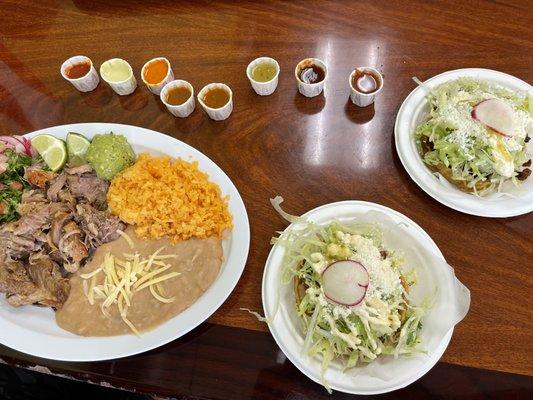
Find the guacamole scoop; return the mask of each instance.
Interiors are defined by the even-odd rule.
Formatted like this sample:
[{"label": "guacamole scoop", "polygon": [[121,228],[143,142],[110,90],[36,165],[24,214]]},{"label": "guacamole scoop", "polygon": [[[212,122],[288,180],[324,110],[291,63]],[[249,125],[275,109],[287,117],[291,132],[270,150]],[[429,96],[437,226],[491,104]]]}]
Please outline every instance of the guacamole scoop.
[{"label": "guacamole scoop", "polygon": [[135,160],[135,153],[124,135],[116,135],[112,133],[107,134],[95,135],[87,151],[87,160],[95,170],[99,178],[106,180],[110,180],[117,174],[133,164]]}]

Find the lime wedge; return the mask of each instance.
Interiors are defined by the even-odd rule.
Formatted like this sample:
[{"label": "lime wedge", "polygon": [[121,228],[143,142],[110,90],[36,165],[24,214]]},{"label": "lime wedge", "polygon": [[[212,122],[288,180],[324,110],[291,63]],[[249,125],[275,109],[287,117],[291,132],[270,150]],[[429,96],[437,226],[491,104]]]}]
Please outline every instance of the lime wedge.
[{"label": "lime wedge", "polygon": [[55,172],[61,169],[67,161],[67,149],[64,141],[48,134],[43,134],[35,137],[31,140],[31,144],[37,151],[51,170]]},{"label": "lime wedge", "polygon": [[66,139],[66,143],[68,155],[69,164],[72,166],[78,166],[86,163],[86,154],[87,150],[90,145],[90,141],[82,135],[74,132],[68,132]]}]

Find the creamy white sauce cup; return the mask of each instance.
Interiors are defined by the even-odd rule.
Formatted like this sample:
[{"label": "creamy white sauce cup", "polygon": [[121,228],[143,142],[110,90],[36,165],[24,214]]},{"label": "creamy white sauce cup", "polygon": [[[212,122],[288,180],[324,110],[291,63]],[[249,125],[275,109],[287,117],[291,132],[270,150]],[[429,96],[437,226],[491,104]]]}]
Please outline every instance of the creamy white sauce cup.
[{"label": "creamy white sauce cup", "polygon": [[[278,77],[280,72],[280,68],[278,62],[272,58],[268,57],[261,57],[252,61],[248,66],[246,72],[248,78],[255,92],[259,95],[264,96],[272,94],[276,90],[278,83]],[[276,72],[275,76],[269,81],[265,82],[258,82],[252,78],[252,72],[255,67],[262,62],[269,63],[275,66]]]},{"label": "creamy white sauce cup", "polygon": [[[201,91],[198,94],[197,98],[202,107],[211,119],[218,121],[224,120],[228,118],[231,113],[233,109],[233,95],[231,89],[226,85],[222,83],[212,83],[203,87]],[[208,106],[204,103],[203,98],[208,91],[214,88],[221,88],[227,91],[229,95],[229,99],[227,103],[223,106],[219,108],[212,108]]]},{"label": "creamy white sauce cup", "polygon": [[[136,89],[137,85],[137,81],[133,74],[133,71],[129,63],[122,59],[118,58],[114,58],[104,62],[100,67],[100,74],[102,78],[117,94],[122,95],[128,95],[132,93]],[[110,78],[111,68],[124,67],[129,71],[129,75],[124,79],[118,81]]]},{"label": "creamy white sauce cup", "polygon": [[[79,55],[81,56],[74,56],[66,60],[62,65],[60,69],[60,72],[63,78],[68,81],[78,90],[82,92],[88,92],[94,90],[98,85],[100,81],[98,74],[94,67],[92,61],[88,57]],[[81,77],[73,79],[68,77],[66,72],[68,68],[72,66],[84,62],[88,62],[90,66],[89,72],[85,75]]]},{"label": "creamy white sauce cup", "polygon": [[[365,107],[371,105],[375,100],[376,95],[380,92],[383,86],[383,77],[381,73],[376,69],[371,67],[358,67],[352,71],[349,77],[349,83],[351,91],[350,96],[352,103],[360,107]],[[377,90],[371,93],[363,93],[353,86],[353,78],[357,71],[366,72],[370,73],[375,78],[377,86]]]},{"label": "creamy white sauce cup", "polygon": [[[297,81],[298,87],[299,92],[306,97],[314,97],[319,95],[323,91],[327,78],[328,72],[326,64],[322,60],[315,58],[306,58],[298,63],[295,69],[295,77]],[[300,78],[300,72],[306,67],[311,64],[316,65],[324,70],[324,78],[322,81],[314,83],[307,83],[303,82]]]},{"label": "creamy white sauce cup", "polygon": [[[151,92],[159,96],[163,88],[166,84],[174,80],[174,76],[169,60],[163,57],[158,57],[153,59],[152,59],[145,63],[142,68],[141,73],[141,78],[142,80]],[[168,68],[166,76],[159,83],[153,84],[147,82],[144,77],[146,68],[147,68],[151,62],[162,60],[167,64]]]},{"label": "creamy white sauce cup", "polygon": [[[161,91],[160,96],[161,100],[165,105],[171,114],[177,117],[184,118],[188,116],[193,112],[195,108],[195,104],[194,91],[193,86],[189,82],[182,80],[173,80],[165,85]],[[178,105],[172,105],[167,102],[167,94],[169,90],[177,87],[187,87],[191,93],[189,98],[182,104]]]}]

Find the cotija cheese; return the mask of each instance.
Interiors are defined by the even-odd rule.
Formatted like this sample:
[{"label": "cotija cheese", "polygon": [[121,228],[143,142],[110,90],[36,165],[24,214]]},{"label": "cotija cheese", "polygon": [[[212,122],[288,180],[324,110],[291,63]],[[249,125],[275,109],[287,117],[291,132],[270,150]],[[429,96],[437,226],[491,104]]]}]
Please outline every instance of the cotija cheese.
[{"label": "cotija cheese", "polygon": [[205,238],[212,236],[221,237],[223,231],[232,227],[232,218],[228,210],[228,197],[222,197],[220,189],[215,183],[209,181],[208,175],[199,171],[197,162],[188,162],[181,159],[174,160],[167,156],[155,157],[143,152],[138,158],[134,165],[126,169],[112,180],[107,196],[110,211],[129,224],[135,225],[137,234],[144,238],[156,239],[167,236],[174,242],[194,237]]}]

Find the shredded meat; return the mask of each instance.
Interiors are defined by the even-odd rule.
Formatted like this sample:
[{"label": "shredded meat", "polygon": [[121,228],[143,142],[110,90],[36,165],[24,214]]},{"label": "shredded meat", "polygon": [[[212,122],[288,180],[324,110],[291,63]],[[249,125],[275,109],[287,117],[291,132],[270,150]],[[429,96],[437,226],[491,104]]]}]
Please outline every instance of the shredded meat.
[{"label": "shredded meat", "polygon": [[58,197],[60,190],[65,186],[67,179],[66,173],[62,173],[49,182],[49,186],[46,194],[48,199],[51,201],[57,202],[59,200]]},{"label": "shredded meat", "polygon": [[68,189],[64,189],[59,192],[58,196],[58,200],[61,202],[65,203],[69,208],[69,209],[74,210],[75,208],[76,203],[76,199],[71,193]]},{"label": "shredded meat", "polygon": [[67,167],[65,168],[65,172],[70,175],[82,175],[82,174],[94,172],[93,168],[88,164],[82,164],[84,165],[73,167]]},{"label": "shredded meat", "polygon": [[58,247],[64,227],[67,222],[73,218],[72,214],[69,212],[60,212],[56,213],[52,222],[50,232],[53,244]]},{"label": "shredded meat", "polygon": [[93,203],[100,207],[106,203],[106,196],[109,185],[108,183],[100,179],[94,174],[85,174],[81,175],[69,175],[67,178],[68,184],[72,195],[78,198],[86,200],[90,203]]},{"label": "shredded meat", "polygon": [[32,213],[38,210],[46,203],[46,199],[43,192],[38,190],[27,190],[22,193],[21,203],[18,205],[17,210],[20,215],[24,215]]},{"label": "shredded meat", "polygon": [[25,167],[25,173],[24,178],[32,185],[42,189],[45,188],[47,182],[53,179],[57,174],[53,172],[46,171],[39,167],[33,166],[31,167]]},{"label": "shredded meat", "polygon": [[88,255],[88,249],[82,241],[82,233],[77,224],[73,221],[69,221],[64,227],[65,235],[59,240],[58,247],[66,262],[63,266],[67,272],[74,273],[79,269],[80,264]]},{"label": "shredded meat", "polygon": [[20,261],[8,261],[0,264],[0,291],[5,292],[8,303],[14,306],[19,306],[29,304],[39,304],[56,308],[60,308],[67,299],[70,287],[67,279],[62,277],[59,266],[48,257],[43,255],[38,255],[38,257],[31,257],[26,264]]},{"label": "shredded meat", "polygon": [[527,168],[524,168],[522,171],[518,172],[517,177],[517,179],[523,181],[527,179],[531,174],[531,169]]},{"label": "shredded meat", "polygon": [[28,267],[28,273],[34,283],[41,289],[47,292],[55,302],[54,304],[48,304],[56,308],[60,307],[67,299],[70,288],[68,281],[68,279],[64,278],[57,263],[53,262],[48,256],[38,253],[29,258]]},{"label": "shredded meat", "polygon": [[32,253],[42,250],[43,244],[38,236],[15,235],[14,231],[16,228],[16,222],[11,222],[3,225],[0,229],[0,262],[1,262],[7,259],[22,259],[27,257]]},{"label": "shredded meat", "polygon": [[423,154],[433,151],[434,147],[432,142],[428,139],[430,138],[426,136],[423,136],[420,143]]},{"label": "shredded meat", "polygon": [[0,292],[4,292],[9,303],[14,306],[18,306],[24,304],[32,304],[43,298],[42,294],[29,276],[24,264],[20,261],[7,260],[5,261],[0,261]]},{"label": "shredded meat", "polygon": [[77,205],[76,210],[77,212],[76,219],[85,235],[86,245],[90,247],[95,248],[104,243],[115,240],[119,237],[118,230],[125,230],[125,224],[117,217],[111,215],[107,212],[101,211],[96,209],[90,205],[82,203]]}]

